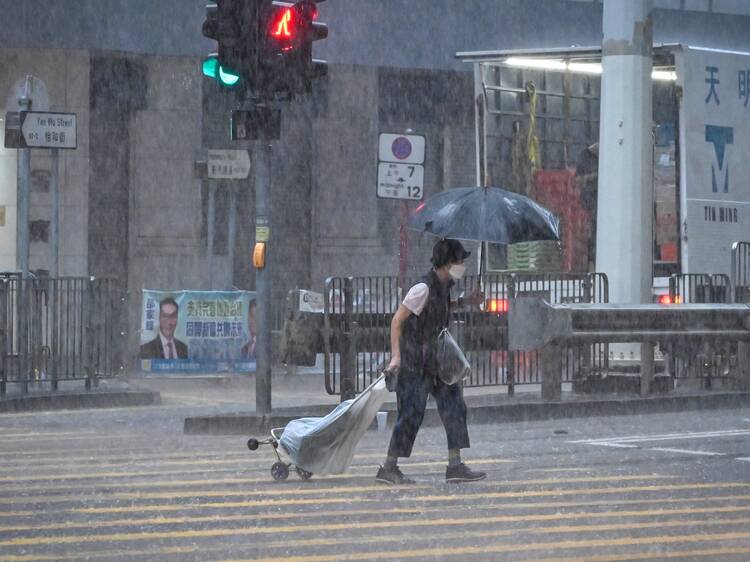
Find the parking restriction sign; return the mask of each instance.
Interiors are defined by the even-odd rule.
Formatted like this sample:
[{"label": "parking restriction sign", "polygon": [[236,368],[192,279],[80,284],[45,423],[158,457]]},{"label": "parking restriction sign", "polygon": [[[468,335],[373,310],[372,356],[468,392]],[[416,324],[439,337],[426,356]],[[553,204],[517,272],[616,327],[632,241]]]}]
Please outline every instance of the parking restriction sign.
[{"label": "parking restriction sign", "polygon": [[379,135],[379,156],[377,186],[377,198],[411,200],[421,200],[424,195],[424,176],[425,138],[420,135],[409,135],[384,133]]},{"label": "parking restriction sign", "polygon": [[392,134],[382,133],[379,138],[379,160],[383,162],[396,162],[406,164],[423,164],[425,157],[425,138],[420,135],[414,135]]}]

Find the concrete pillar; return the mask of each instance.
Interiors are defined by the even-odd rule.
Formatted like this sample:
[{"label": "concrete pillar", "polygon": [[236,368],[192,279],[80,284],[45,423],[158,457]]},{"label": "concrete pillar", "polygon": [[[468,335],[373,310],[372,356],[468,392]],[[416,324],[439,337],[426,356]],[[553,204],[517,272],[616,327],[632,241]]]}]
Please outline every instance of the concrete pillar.
[{"label": "concrete pillar", "polygon": [[653,187],[652,178],[653,141],[652,136],[652,20],[653,0],[604,0],[604,11],[602,57],[603,66],[601,105],[596,268],[609,276],[610,301],[614,303],[643,303],[651,300],[653,227],[652,222]]}]

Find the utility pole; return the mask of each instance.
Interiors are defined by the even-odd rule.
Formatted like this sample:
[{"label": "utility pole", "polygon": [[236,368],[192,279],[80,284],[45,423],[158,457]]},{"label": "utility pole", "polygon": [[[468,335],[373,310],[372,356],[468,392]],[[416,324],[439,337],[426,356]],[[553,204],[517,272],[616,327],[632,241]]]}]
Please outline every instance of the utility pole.
[{"label": "utility pole", "polygon": [[610,301],[616,303],[643,303],[651,301],[653,228],[652,223],[652,172],[653,168],[652,109],[652,22],[653,0],[605,0],[604,9],[602,57],[603,69],[601,98],[600,143],[596,267],[609,276]]},{"label": "utility pole", "polygon": [[[608,275],[610,302],[637,304],[650,302],[653,279],[653,226],[652,222],[653,188],[653,91],[652,86],[653,50],[653,0],[605,0],[603,14],[602,74],[600,132],[600,156],[598,174],[598,201],[596,269]],[[641,360],[641,394],[649,394],[653,375],[653,344],[619,344],[609,347],[615,359]]]}]

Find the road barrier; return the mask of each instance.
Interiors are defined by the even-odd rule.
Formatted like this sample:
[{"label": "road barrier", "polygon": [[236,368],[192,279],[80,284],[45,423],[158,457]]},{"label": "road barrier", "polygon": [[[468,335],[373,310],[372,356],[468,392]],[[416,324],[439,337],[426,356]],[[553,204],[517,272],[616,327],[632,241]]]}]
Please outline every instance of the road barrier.
[{"label": "road barrier", "polygon": [[[291,292],[282,341],[282,357],[285,362],[303,365],[314,364],[316,353],[323,353],[324,358],[326,389],[331,394],[340,394],[343,399],[350,398],[365,388],[376,378],[390,357],[390,322],[404,295],[396,277],[340,277],[327,279],[323,297],[324,303],[322,314],[299,311],[299,292]],[[452,288],[453,297],[468,296],[478,288],[484,292],[485,300],[481,307],[453,310],[451,317],[451,331],[466,353],[472,365],[472,374],[465,384],[471,387],[506,385],[511,396],[516,385],[537,384],[541,382],[541,364],[538,350],[527,352],[509,352],[507,316],[510,302],[518,295],[541,295],[551,302],[606,302],[608,298],[608,282],[604,274],[507,273],[465,277]],[[607,347],[600,345],[576,345],[561,350],[565,380],[583,378],[592,372],[606,371],[608,363]],[[406,280],[405,287],[410,287],[414,280]]]},{"label": "road barrier", "polygon": [[523,298],[511,300],[509,315],[509,348],[516,351],[542,348],[543,379],[542,384],[542,398],[555,401],[560,398],[563,367],[560,362],[560,349],[571,344],[616,343],[638,342],[648,344],[642,348],[641,390],[644,395],[650,393],[653,380],[653,345],[671,348],[678,357],[704,344],[736,343],[738,349],[735,379],[739,387],[748,389],[750,363],[748,354],[750,338],[750,305],[690,304],[678,306],[648,305],[570,304],[549,304],[539,297]]},{"label": "road barrier", "polygon": [[50,391],[58,391],[60,381],[84,381],[86,390],[97,384],[98,379],[114,376],[120,372],[122,361],[123,328],[125,319],[124,294],[117,280],[105,278],[23,278],[17,274],[0,274],[0,396],[6,395],[9,384],[17,385],[21,393],[28,393],[31,385],[49,384]]}]

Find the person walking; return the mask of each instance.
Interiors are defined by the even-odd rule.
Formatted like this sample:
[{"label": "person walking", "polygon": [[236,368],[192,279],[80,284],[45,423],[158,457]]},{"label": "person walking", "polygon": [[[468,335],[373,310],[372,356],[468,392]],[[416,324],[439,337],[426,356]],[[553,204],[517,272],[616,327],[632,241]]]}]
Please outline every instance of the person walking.
[{"label": "person walking", "polygon": [[[422,279],[411,288],[392,319],[390,333],[392,351],[388,371],[398,372],[397,393],[398,416],[391,438],[385,462],[377,472],[376,481],[392,485],[415,483],[403,474],[398,465],[398,459],[410,457],[415,439],[424,417],[428,395],[433,395],[446,433],[448,445],[448,465],[446,469],[446,482],[466,482],[484,479],[487,473],[470,470],[461,460],[461,449],[470,448],[470,443],[466,418],[467,408],[463,398],[462,384],[447,385],[437,377],[438,337],[443,328],[448,327],[451,304],[450,289],[465,273],[464,261],[470,254],[458,240],[442,239],[435,244],[431,260],[433,267]],[[485,297],[478,289],[465,302],[458,298],[458,306],[481,303]]]}]

